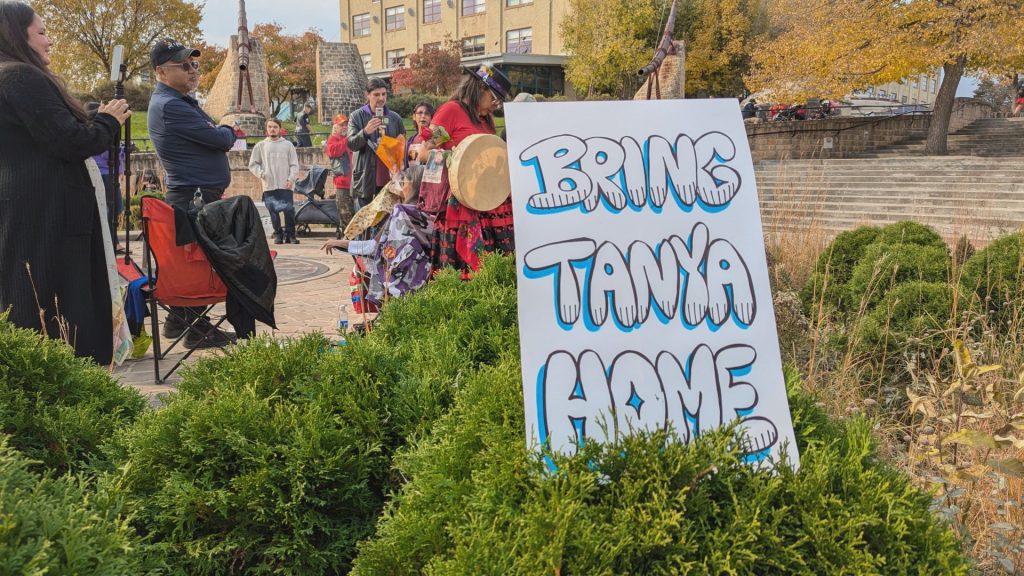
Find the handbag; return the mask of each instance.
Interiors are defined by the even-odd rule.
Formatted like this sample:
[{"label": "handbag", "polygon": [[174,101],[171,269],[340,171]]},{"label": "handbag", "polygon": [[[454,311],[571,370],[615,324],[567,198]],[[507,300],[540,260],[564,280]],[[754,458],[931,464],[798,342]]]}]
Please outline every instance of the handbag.
[{"label": "handbag", "polygon": [[445,209],[451,192],[447,165],[442,150],[435,149],[430,152],[421,185],[418,208],[427,213],[437,215]]},{"label": "handbag", "polygon": [[330,170],[333,176],[344,176],[348,175],[351,169],[351,162],[349,154],[343,154],[338,157],[330,157]]}]

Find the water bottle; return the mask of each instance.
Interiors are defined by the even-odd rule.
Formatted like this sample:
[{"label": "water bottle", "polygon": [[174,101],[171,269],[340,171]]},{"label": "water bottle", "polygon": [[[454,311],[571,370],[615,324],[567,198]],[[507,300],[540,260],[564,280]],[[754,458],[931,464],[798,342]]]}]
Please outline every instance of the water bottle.
[{"label": "water bottle", "polygon": [[346,337],[349,322],[348,317],[348,307],[347,303],[343,302],[339,306],[339,312],[337,324],[337,329],[339,336],[338,346],[342,346],[347,344]]}]

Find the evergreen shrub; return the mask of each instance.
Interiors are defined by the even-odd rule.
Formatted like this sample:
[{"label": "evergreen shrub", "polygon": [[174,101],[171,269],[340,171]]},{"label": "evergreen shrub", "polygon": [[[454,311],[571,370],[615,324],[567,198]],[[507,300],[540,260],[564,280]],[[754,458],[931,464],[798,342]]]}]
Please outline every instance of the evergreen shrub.
[{"label": "evergreen shrub", "polygon": [[905,244],[901,245],[876,242],[868,247],[854,268],[852,275],[845,289],[856,310],[863,298],[870,309],[883,299],[889,291],[902,284],[910,282],[948,282],[951,263],[949,252],[945,246],[940,247],[929,245]]},{"label": "evergreen shrub", "polygon": [[46,468],[60,472],[80,469],[101,455],[99,448],[118,428],[132,422],[145,408],[145,400],[138,392],[113,380],[107,371],[86,359],[74,357],[73,349],[63,342],[45,337],[34,331],[16,327],[8,321],[7,313],[0,313],[0,434],[10,435],[9,445]]},{"label": "evergreen shrub", "polygon": [[945,282],[909,282],[895,287],[871,310],[859,328],[858,342],[862,350],[876,355],[939,350],[951,346],[951,339],[946,332],[953,323],[952,314],[955,286]]},{"label": "evergreen shrub", "polygon": [[217,573],[226,566],[237,572],[327,574],[347,572],[359,540],[371,534],[385,497],[404,480],[391,472],[391,455],[411,438],[427,437],[433,421],[444,414],[462,383],[503,356],[518,354],[514,260],[489,257],[471,282],[462,282],[454,271],[444,271],[421,293],[387,303],[373,330],[366,337],[352,336],[346,346],[335,348],[320,334],[286,342],[258,338],[220,356],[202,359],[185,371],[179,389],[162,410],[147,415],[113,441],[108,451],[120,470],[115,482],[138,510],[138,526],[178,569],[186,573]]},{"label": "evergreen shrub", "polygon": [[226,357],[202,362],[183,377],[181,393],[171,396],[163,409],[145,414],[134,426],[118,436],[110,449],[119,465],[116,483],[137,511],[137,526],[178,570],[187,574],[247,573],[325,574],[346,572],[357,541],[368,535],[381,505],[380,490],[371,485],[386,464],[380,456],[381,415],[373,412],[378,396],[373,383],[338,379],[340,360],[325,337],[316,334],[288,344],[260,339],[238,347]]},{"label": "evergreen shrub", "polygon": [[758,470],[742,461],[727,430],[709,434],[686,446],[667,441],[664,433],[631,438],[601,446],[590,444],[575,458],[554,456],[558,472],[552,473],[525,447],[521,383],[517,356],[510,351],[495,365],[466,380],[451,411],[437,421],[433,436],[420,440],[396,458],[397,468],[410,480],[389,502],[375,537],[361,544],[353,575],[484,574],[523,575],[672,574],[967,574],[968,565],[952,532],[929,512],[930,496],[912,486],[908,478],[877,460],[869,421],[831,422],[799,388],[792,372],[787,379],[801,462],[799,472],[783,467],[772,473]]},{"label": "evergreen shrub", "polygon": [[862,226],[854,230],[843,232],[836,236],[820,255],[814,271],[801,292],[801,299],[808,314],[814,318],[819,301],[823,303],[826,310],[844,312],[856,308],[857,302],[850,302],[851,298],[845,293],[846,284],[852,276],[853,269],[860,260],[864,252],[876,239],[881,231],[878,227]]},{"label": "evergreen shrub", "polygon": [[927,225],[912,221],[899,221],[882,228],[875,242],[890,245],[904,245],[927,246],[944,249],[948,251],[948,247],[943,239],[934,229]]},{"label": "evergreen shrub", "polygon": [[976,294],[984,304],[986,310],[991,316],[990,320],[1004,329],[1019,321],[1021,315],[1020,304],[1024,299],[1024,232],[1018,232],[1000,237],[969,258],[963,266],[960,282],[966,291]]},{"label": "evergreen shrub", "polygon": [[9,446],[6,438],[0,437],[0,574],[23,574],[28,575],[61,574],[81,576],[121,576],[153,573],[154,565],[146,558],[142,542],[129,525],[125,511],[112,504],[117,501],[95,496],[92,485],[81,477],[40,475],[33,471],[33,462]]}]

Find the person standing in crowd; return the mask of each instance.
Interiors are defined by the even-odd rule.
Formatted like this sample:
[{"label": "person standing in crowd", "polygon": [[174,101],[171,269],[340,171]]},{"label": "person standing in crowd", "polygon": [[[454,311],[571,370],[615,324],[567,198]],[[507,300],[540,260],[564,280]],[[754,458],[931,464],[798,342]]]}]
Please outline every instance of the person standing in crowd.
[{"label": "person standing in crowd", "polygon": [[[281,124],[277,119],[271,118],[266,121],[266,138],[256,144],[252,151],[248,168],[263,183],[263,200],[270,214],[274,235],[274,243],[299,244],[295,231],[294,185],[299,169],[297,154],[294,145],[280,137]],[[279,220],[283,212],[284,230]]]},{"label": "person standing in crowd", "polygon": [[[483,212],[477,211],[463,205],[453,196],[449,195],[446,204],[437,215],[435,226],[435,238],[434,253],[435,267],[452,266],[461,272],[464,278],[480,267],[480,255],[484,252],[514,253],[514,235],[511,198],[507,199],[495,209]],[[425,163],[430,150],[435,147],[431,135],[437,127],[444,128],[451,137],[439,147],[445,150],[453,149],[469,136],[476,134],[495,134],[494,114],[510,96],[511,82],[503,73],[489,63],[483,63],[463,76],[452,98],[439,107],[429,127],[422,132],[426,140],[420,150],[420,161]]]},{"label": "person standing in crowd", "polygon": [[[156,73],[157,83],[150,101],[148,113],[148,128],[155,151],[166,172],[166,201],[195,220],[198,212],[193,200],[201,198],[203,204],[220,200],[230,181],[230,170],[227,154],[237,138],[231,126],[216,124],[201,108],[191,93],[198,87],[200,50],[189,48],[168,37],[157,42],[150,51],[151,63]],[[233,340],[231,336],[218,330],[214,332],[204,319],[203,326],[185,336],[185,345],[194,348],[226,345]],[[163,326],[164,338],[177,339],[188,327],[186,310],[173,308]]]},{"label": "person standing in crowd", "polygon": [[312,142],[310,136],[310,116],[312,112],[312,107],[309,103],[305,103],[302,110],[296,117],[296,139],[298,147],[312,147]]},{"label": "person standing in crowd", "polygon": [[127,101],[119,99],[100,105],[91,120],[80,102],[71,95],[63,81],[49,69],[51,43],[42,20],[28,4],[12,0],[0,0],[0,127],[0,270],[0,311],[9,311],[9,320],[16,326],[38,330],[52,338],[65,340],[73,346],[77,356],[91,358],[100,365],[110,365],[113,353],[112,301],[107,268],[107,256],[97,197],[86,163],[87,158],[108,150],[121,125],[130,115]]},{"label": "person standing in crowd", "polygon": [[375,150],[381,134],[396,137],[404,133],[404,126],[401,116],[386,107],[388,95],[386,82],[380,78],[369,79],[366,89],[367,103],[353,112],[350,117],[347,138],[348,149],[353,152],[353,168],[351,191],[355,212],[366,205],[391,179],[391,174],[383,162],[378,161]]},{"label": "person standing in crowd", "polygon": [[1017,116],[1021,111],[1024,107],[1024,85],[1021,85],[1018,89],[1016,96],[1014,109],[1012,113],[1013,116]]},{"label": "person standing in crowd", "polygon": [[407,147],[406,151],[410,161],[414,161],[418,162],[418,150],[420,145],[424,139],[420,132],[429,127],[435,111],[433,106],[428,101],[422,101],[417,103],[412,114],[412,126],[414,133],[413,137],[407,142]]},{"label": "person standing in crowd", "polygon": [[334,118],[332,124],[332,131],[325,144],[326,152],[331,164],[331,168],[341,229],[345,228],[351,220],[354,213],[354,206],[351,193],[352,163],[351,152],[348,148],[347,133],[349,122],[347,116],[339,113]]}]

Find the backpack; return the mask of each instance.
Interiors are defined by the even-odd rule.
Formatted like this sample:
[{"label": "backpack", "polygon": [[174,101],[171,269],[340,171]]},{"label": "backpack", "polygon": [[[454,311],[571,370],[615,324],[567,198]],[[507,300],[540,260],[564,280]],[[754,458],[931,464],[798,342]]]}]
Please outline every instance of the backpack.
[{"label": "backpack", "polygon": [[344,176],[348,175],[351,169],[351,158],[350,154],[343,154],[339,157],[330,157],[330,170],[333,176]]}]

